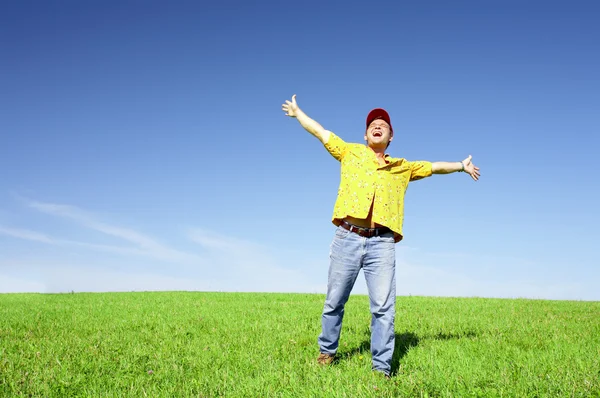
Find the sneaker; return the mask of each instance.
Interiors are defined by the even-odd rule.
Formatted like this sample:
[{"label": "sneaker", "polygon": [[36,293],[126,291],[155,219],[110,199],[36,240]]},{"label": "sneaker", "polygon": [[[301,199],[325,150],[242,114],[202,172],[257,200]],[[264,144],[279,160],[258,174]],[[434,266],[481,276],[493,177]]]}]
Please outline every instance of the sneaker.
[{"label": "sneaker", "polygon": [[320,354],[317,359],[317,362],[321,365],[328,365],[332,363],[335,359],[335,354],[330,354],[320,353]]}]

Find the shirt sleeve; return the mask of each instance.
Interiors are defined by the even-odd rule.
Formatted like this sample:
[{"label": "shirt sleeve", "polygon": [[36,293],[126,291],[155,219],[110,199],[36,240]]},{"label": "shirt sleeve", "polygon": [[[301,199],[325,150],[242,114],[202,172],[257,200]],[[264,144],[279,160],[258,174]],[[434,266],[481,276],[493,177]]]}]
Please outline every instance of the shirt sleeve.
[{"label": "shirt sleeve", "polygon": [[411,171],[410,181],[418,180],[432,175],[432,163],[427,161],[411,161],[409,163]]},{"label": "shirt sleeve", "polygon": [[324,145],[325,147],[332,156],[340,162],[349,151],[350,145],[343,140],[332,132],[330,132],[330,136],[328,140]]}]

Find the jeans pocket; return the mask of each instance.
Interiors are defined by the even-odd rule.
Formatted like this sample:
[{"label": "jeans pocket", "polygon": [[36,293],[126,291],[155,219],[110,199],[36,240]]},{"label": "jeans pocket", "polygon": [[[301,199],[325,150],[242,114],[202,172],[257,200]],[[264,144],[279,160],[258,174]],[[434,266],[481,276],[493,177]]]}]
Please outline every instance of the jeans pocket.
[{"label": "jeans pocket", "polygon": [[388,243],[395,243],[394,236],[394,234],[392,233],[386,233],[386,234],[378,236],[378,240],[381,242]]},{"label": "jeans pocket", "polygon": [[351,232],[341,227],[338,227],[335,231],[335,238],[340,239],[345,239]]}]

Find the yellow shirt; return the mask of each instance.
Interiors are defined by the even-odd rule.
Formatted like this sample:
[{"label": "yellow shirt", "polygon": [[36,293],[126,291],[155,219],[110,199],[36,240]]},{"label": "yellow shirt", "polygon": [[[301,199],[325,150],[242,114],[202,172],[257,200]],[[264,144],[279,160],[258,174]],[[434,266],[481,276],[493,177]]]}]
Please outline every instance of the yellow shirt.
[{"label": "yellow shirt", "polygon": [[396,243],[403,239],[402,230],[404,214],[404,197],[409,182],[427,177],[432,175],[432,163],[427,161],[408,161],[402,158],[395,158],[385,155],[387,165],[380,165],[373,150],[363,144],[347,143],[331,132],[325,147],[334,158],[341,162],[341,178],[332,219],[333,224],[337,226],[341,225],[341,220],[348,216],[363,219],[367,219],[372,204],[372,221],[389,228],[394,232]]}]

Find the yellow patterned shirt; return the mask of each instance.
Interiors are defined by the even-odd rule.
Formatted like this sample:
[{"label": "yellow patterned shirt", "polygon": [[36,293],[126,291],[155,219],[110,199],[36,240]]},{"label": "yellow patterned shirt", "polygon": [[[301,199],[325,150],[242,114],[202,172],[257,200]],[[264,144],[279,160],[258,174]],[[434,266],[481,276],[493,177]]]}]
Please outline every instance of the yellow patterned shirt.
[{"label": "yellow patterned shirt", "polygon": [[341,162],[341,178],[332,219],[334,225],[340,225],[342,219],[348,216],[361,219],[367,219],[372,204],[372,221],[389,228],[394,232],[396,243],[403,239],[402,230],[404,214],[404,197],[409,182],[427,177],[432,175],[432,163],[427,161],[408,161],[402,158],[395,158],[385,155],[387,165],[380,165],[373,150],[363,144],[347,143],[331,132],[325,147],[334,158]]}]

